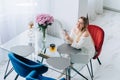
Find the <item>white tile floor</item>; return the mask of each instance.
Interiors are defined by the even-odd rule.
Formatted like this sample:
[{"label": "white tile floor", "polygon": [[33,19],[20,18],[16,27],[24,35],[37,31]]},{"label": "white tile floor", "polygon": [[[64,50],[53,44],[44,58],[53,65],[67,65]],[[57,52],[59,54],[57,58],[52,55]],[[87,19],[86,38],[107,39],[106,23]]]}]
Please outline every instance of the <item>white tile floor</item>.
[{"label": "white tile floor", "polygon": [[[104,10],[104,14],[98,16],[95,21],[92,21],[91,24],[95,24],[100,26],[104,29],[105,33],[105,38],[103,47],[100,57],[99,57],[102,63],[102,64],[100,67],[99,65],[97,61],[98,60],[94,61],[93,60],[94,74],[94,80],[120,80],[120,75],[119,77],[120,71],[120,48],[119,50],[120,46],[120,41],[119,43],[120,38],[119,33],[120,35],[120,13]],[[0,66],[0,79],[3,80],[4,80],[3,77],[6,65],[2,65],[4,66]],[[84,68],[82,71],[83,74],[91,80],[87,71],[87,68]],[[53,77],[58,75],[56,74],[58,73],[54,72],[49,71],[46,75],[48,76],[52,76]],[[6,80],[13,80],[14,76],[16,75],[14,71],[12,74],[10,74]],[[84,80],[83,78],[78,75],[71,79],[74,80]],[[24,80],[23,78],[19,77],[18,80]]]}]

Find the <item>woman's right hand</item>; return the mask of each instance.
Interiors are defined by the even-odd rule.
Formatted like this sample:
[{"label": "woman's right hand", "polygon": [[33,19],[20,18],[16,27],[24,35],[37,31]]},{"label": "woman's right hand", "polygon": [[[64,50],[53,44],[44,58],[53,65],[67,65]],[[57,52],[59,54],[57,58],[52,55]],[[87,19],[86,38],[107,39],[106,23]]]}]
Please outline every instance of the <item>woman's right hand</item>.
[{"label": "woman's right hand", "polygon": [[64,29],[63,32],[64,37],[68,35],[67,31]]},{"label": "woman's right hand", "polygon": [[64,28],[63,33],[63,35],[65,39],[68,39],[69,36],[66,30]]}]

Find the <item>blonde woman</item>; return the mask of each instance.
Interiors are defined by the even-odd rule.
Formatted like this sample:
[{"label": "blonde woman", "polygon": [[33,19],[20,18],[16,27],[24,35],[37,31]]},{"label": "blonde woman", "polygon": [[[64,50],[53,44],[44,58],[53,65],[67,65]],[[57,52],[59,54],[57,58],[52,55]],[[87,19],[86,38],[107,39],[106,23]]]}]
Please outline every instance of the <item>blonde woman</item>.
[{"label": "blonde woman", "polygon": [[87,28],[88,24],[88,19],[87,18],[82,16],[82,17],[79,18],[77,24],[76,25],[71,31],[70,35],[66,32],[64,33],[65,39],[67,42],[67,43],[71,45],[71,47],[78,48],[76,49],[81,49],[81,52],[79,53],[84,54],[88,54],[90,59],[91,58],[94,56],[95,50],[93,41],[89,32]]}]

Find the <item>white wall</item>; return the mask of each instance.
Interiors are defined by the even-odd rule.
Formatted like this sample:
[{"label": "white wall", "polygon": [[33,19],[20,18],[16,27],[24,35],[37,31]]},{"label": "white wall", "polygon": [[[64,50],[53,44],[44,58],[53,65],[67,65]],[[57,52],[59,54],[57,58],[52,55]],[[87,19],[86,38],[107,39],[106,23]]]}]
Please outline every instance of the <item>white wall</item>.
[{"label": "white wall", "polygon": [[72,27],[75,26],[75,25],[77,21],[80,16],[85,16],[87,11],[87,0],[52,0],[50,4],[51,7],[49,8],[51,9],[50,12],[53,16],[61,21],[63,25],[63,27],[69,29],[67,30],[71,30]]},{"label": "white wall", "polygon": [[74,26],[76,21],[78,17],[78,0],[52,0],[51,5],[51,14],[53,14],[53,16],[61,21],[63,25],[63,27],[67,28],[68,30],[72,28],[70,27],[73,27]]},{"label": "white wall", "polygon": [[106,7],[117,10],[120,10],[120,0],[104,0],[104,7]]},{"label": "white wall", "polygon": [[78,12],[79,10],[78,17],[78,18],[82,16],[85,16],[86,18],[88,11],[88,0],[79,0],[79,8]]}]

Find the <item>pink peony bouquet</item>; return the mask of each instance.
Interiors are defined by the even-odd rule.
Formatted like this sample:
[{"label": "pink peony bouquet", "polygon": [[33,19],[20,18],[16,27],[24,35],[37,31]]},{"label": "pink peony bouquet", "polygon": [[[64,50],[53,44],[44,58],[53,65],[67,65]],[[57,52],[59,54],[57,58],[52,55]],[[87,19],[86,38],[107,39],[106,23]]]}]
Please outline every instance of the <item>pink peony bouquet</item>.
[{"label": "pink peony bouquet", "polygon": [[46,29],[48,25],[51,25],[54,21],[54,20],[53,16],[51,16],[48,14],[39,14],[38,16],[37,14],[36,21],[38,23],[40,30],[42,28]]},{"label": "pink peony bouquet", "polygon": [[52,24],[54,21],[54,20],[53,16],[51,16],[48,14],[39,14],[38,16],[37,14],[36,21],[38,23],[38,27],[40,31],[41,30],[43,34],[43,42],[47,41],[46,40],[46,30],[47,26]]}]

